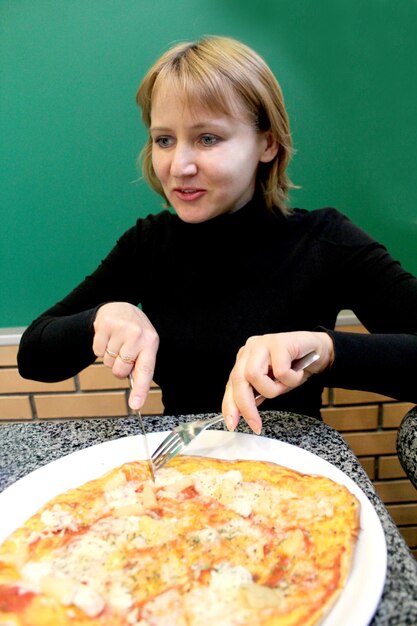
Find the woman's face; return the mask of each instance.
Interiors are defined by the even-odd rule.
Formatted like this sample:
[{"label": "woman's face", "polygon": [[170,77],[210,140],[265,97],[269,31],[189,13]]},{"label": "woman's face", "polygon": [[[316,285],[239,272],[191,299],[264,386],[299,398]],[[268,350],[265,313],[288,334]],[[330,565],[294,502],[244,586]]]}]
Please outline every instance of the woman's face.
[{"label": "woman's face", "polygon": [[182,220],[191,223],[199,223],[225,213],[236,211],[247,203],[254,194],[257,169],[259,162],[267,162],[273,159],[278,149],[276,142],[272,140],[269,133],[258,133],[242,114],[239,119],[222,113],[216,114],[201,108],[193,108],[186,106],[181,98],[161,86],[154,97],[151,112],[152,164],[169,202]]}]

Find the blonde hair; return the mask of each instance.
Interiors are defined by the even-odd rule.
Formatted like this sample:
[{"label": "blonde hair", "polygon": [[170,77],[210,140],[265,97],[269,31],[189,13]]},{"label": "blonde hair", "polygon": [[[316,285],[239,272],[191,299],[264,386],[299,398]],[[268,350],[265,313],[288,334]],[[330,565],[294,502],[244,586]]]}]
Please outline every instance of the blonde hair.
[{"label": "blonde hair", "polygon": [[[292,145],[288,118],[281,89],[274,75],[264,60],[248,46],[232,38],[209,36],[194,42],[187,42],[176,45],[163,54],[148,71],[138,88],[136,100],[141,110],[144,124],[149,129],[151,122],[152,97],[161,81],[169,81],[188,104],[200,106],[207,110],[232,115],[240,115],[243,107],[255,129],[260,132],[270,131],[279,145],[277,154],[271,162],[258,164],[257,184],[269,209],[277,207],[286,215],[289,211],[285,204],[289,189],[294,187],[287,175],[286,170],[292,154]],[[152,163],[152,140],[149,136],[141,154],[143,176],[153,189],[165,197],[162,187],[154,171]]]}]

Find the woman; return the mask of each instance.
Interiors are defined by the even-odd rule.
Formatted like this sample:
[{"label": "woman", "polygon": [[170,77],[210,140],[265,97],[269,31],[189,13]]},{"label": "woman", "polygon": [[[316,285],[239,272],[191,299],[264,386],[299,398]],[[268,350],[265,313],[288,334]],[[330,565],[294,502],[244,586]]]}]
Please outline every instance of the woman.
[{"label": "woman", "polygon": [[[167,415],[223,411],[228,428],[235,429],[241,414],[258,434],[262,425],[254,397],[254,389],[266,398],[263,407],[287,410],[320,417],[321,394],[325,385],[380,392],[401,400],[417,402],[417,388],[414,378],[417,362],[417,280],[402,269],[386,250],[333,208],[311,211],[287,209],[286,200],[291,184],[285,172],[292,152],[289,125],[280,87],[266,63],[251,49],[230,38],[210,37],[176,46],[163,55],[147,73],[136,95],[149,136],[142,155],[144,177],[174,210],[147,216],[125,233],[95,272],[84,280],[73,292],[34,321],[22,337],[18,359],[21,376],[51,382],[72,376],[101,356],[117,377],[125,377],[132,371],[135,382],[129,401],[132,410],[143,406],[152,378],[160,385]],[[370,335],[335,332],[336,315],[343,309],[352,309],[369,331]],[[321,356],[302,373],[291,369],[291,362],[314,350]]]}]

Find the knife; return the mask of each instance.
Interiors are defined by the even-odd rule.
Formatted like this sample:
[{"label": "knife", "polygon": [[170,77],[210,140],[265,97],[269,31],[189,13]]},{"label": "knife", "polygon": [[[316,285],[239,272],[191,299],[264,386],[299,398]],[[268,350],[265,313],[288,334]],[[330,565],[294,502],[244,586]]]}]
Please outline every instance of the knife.
[{"label": "knife", "polygon": [[[153,482],[155,482],[155,472],[153,464],[150,453],[147,437],[146,431],[144,425],[143,419],[139,408],[136,412],[137,417],[138,417],[141,430],[144,440],[146,458],[150,471],[151,477]],[[131,372],[128,377],[131,389],[133,389],[133,378]]]}]

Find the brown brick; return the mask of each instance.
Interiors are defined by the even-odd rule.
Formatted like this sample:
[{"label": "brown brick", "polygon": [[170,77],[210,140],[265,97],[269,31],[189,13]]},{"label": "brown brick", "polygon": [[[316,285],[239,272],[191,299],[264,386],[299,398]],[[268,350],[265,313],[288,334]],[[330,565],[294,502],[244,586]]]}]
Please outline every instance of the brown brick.
[{"label": "brown brick", "polygon": [[41,395],[34,397],[38,418],[75,418],[82,417],[123,416],[128,414],[125,392],[120,392],[87,393],[79,394]]},{"label": "brown brick", "polygon": [[381,479],[405,477],[405,473],[403,469],[397,456],[380,456],[379,461],[378,477]]},{"label": "brown brick", "polygon": [[73,378],[57,383],[43,383],[22,378],[16,368],[6,368],[4,369],[0,369],[0,394],[9,393],[27,393],[46,392],[67,391],[71,391],[75,390],[75,384]]},{"label": "brown brick", "polygon": [[364,469],[371,480],[374,480],[375,476],[375,457],[371,456],[372,457],[360,457],[359,461],[361,465]]},{"label": "brown brick", "polygon": [[375,403],[392,400],[387,396],[375,393],[357,390],[335,388],[333,391],[333,402],[335,405]]},{"label": "brown brick", "polygon": [[9,366],[17,366],[17,356],[18,346],[14,345],[8,345],[4,346],[0,346],[0,367]]},{"label": "brown brick", "polygon": [[367,430],[377,429],[378,423],[378,405],[372,405],[370,406],[336,407],[326,408],[322,409],[323,420],[332,427],[340,431]]},{"label": "brown brick", "polygon": [[28,396],[4,396],[0,398],[0,420],[28,420],[32,419],[32,412]]},{"label": "brown brick", "polygon": [[398,526],[405,525],[417,525],[417,503],[412,503],[408,504],[403,504],[391,505],[387,506],[387,509],[394,521]]},{"label": "brown brick", "polygon": [[322,399],[321,397],[322,406],[327,406],[329,403],[329,390],[330,389],[326,388],[323,390]]},{"label": "brown brick", "polygon": [[407,543],[409,547],[413,547],[413,548],[417,547],[417,526],[413,526],[415,527],[399,527],[399,529],[402,535]]},{"label": "brown brick", "polygon": [[398,428],[403,418],[409,410],[415,406],[413,403],[394,403],[390,404],[383,404],[383,419],[382,424],[384,428]]},{"label": "brown brick", "polygon": [[337,330],[341,332],[347,332],[366,333],[367,335],[368,331],[361,325],[360,324],[356,325],[345,325],[337,326]]},{"label": "brown brick", "polygon": [[392,454],[396,453],[396,431],[388,431],[384,432],[356,433],[346,433],[342,436],[357,456],[365,456],[387,454]]},{"label": "brown brick", "polygon": [[407,478],[402,480],[382,481],[375,481],[374,486],[381,499],[386,503],[408,502],[417,500],[417,493],[415,488]]},{"label": "brown brick", "polygon": [[160,389],[151,389],[148,395],[144,405],[141,411],[144,417],[147,415],[163,415],[164,407],[162,402],[161,393]]},{"label": "brown brick", "polygon": [[93,365],[83,370],[79,375],[79,384],[82,391],[88,390],[111,389],[128,389],[128,379],[119,379],[114,376],[111,370],[103,365],[99,364],[97,365]]}]

